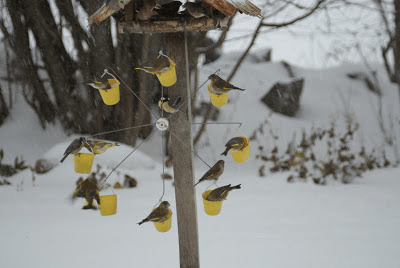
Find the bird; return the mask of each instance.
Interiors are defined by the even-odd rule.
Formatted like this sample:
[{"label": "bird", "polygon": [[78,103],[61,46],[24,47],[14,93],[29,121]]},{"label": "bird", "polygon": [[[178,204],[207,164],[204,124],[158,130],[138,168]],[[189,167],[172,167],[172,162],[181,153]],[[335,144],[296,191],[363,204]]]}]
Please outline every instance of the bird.
[{"label": "bird", "polygon": [[61,163],[66,159],[69,154],[77,155],[84,145],[89,151],[92,151],[91,147],[88,144],[86,138],[82,137],[81,137],[72,141],[65,151],[64,154],[63,158],[60,161]]},{"label": "bird", "polygon": [[147,62],[138,67],[134,68],[136,69],[139,69],[151,74],[162,73],[169,70],[170,66],[170,63],[167,57],[160,57],[156,59],[149,62]]},{"label": "bird", "polygon": [[151,212],[149,216],[144,219],[140,222],[137,224],[140,225],[149,221],[155,222],[159,222],[163,223],[164,221],[168,220],[169,216],[169,207],[170,205],[168,201],[163,201],[158,207]]},{"label": "bird", "polygon": [[206,200],[211,201],[219,201],[226,200],[226,198],[231,190],[237,189],[241,189],[241,184],[234,186],[231,187],[231,184],[229,184],[215,189],[210,192],[206,198]]},{"label": "bird", "polygon": [[202,2],[195,3],[191,2],[186,2],[182,7],[186,9],[192,17],[196,18],[200,18],[206,16],[206,17],[210,17],[206,12],[206,11],[202,5]]},{"label": "bird", "polygon": [[172,102],[169,97],[163,97],[159,100],[158,105],[158,106],[166,112],[172,114],[173,114],[179,111],[185,113],[179,109],[181,106],[183,99],[183,97],[179,96],[175,99],[176,100]]},{"label": "bird", "polygon": [[86,84],[91,86],[96,89],[101,90],[107,90],[112,88],[112,87],[109,82],[108,79],[101,77],[99,78],[95,78],[94,82],[86,82]]},{"label": "bird", "polygon": [[242,150],[246,143],[246,140],[242,137],[235,137],[233,138],[232,138],[225,144],[226,148],[224,152],[220,155],[222,155],[226,156],[229,151],[229,150],[233,149],[239,151],[237,150]]},{"label": "bird", "polygon": [[157,9],[161,8],[160,4],[156,1],[158,0],[143,0],[143,5],[139,8],[139,12],[136,14],[135,15],[136,20],[148,20],[152,17],[154,8],[155,9]]},{"label": "bird", "polygon": [[217,75],[216,74],[212,74],[208,77],[212,82],[210,91],[215,94],[220,95],[227,93],[231,90],[239,90],[243,91],[246,89],[239,88],[227,82]]},{"label": "bird", "polygon": [[82,209],[96,209],[96,207],[92,204],[95,199],[100,206],[100,200],[99,191],[97,185],[94,181],[89,178],[87,178],[87,179],[80,183],[76,188],[72,195],[72,200],[73,200],[78,197],[85,198],[88,204],[83,207]]},{"label": "bird", "polygon": [[206,180],[218,180],[218,179],[222,174],[224,170],[224,160],[219,160],[216,164],[207,171],[202,177],[194,186]]},{"label": "bird", "polygon": [[119,144],[117,143],[111,143],[103,141],[89,140],[88,138],[87,142],[90,146],[91,147],[94,154],[99,154],[103,153],[108,149],[115,146],[119,146]]},{"label": "bird", "polygon": [[159,15],[166,17],[173,17],[178,14],[179,9],[182,4],[182,2],[178,1],[174,1],[164,4],[161,5],[161,8],[156,10]]}]

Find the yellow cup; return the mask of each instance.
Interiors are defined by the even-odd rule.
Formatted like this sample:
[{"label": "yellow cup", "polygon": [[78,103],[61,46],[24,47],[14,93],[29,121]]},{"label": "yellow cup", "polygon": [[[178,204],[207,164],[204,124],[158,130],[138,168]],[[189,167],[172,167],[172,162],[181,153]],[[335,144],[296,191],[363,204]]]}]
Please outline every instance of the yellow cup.
[{"label": "yellow cup", "polygon": [[168,215],[168,219],[163,222],[164,223],[157,222],[153,222],[157,231],[161,232],[165,232],[169,231],[171,227],[172,217],[172,212],[169,208],[168,210],[169,211]]},{"label": "yellow cup", "polygon": [[91,171],[92,166],[94,158],[94,155],[92,154],[84,153],[80,153],[74,156],[74,161],[75,171],[76,173],[89,174]]},{"label": "yellow cup", "polygon": [[208,91],[210,96],[211,102],[215,107],[220,107],[225,106],[228,100],[228,94],[226,94],[218,95],[211,92],[210,89],[212,86],[212,84],[211,83],[208,87]]},{"label": "yellow cup", "polygon": [[100,196],[100,204],[99,206],[101,215],[104,216],[112,215],[116,214],[117,210],[117,195],[115,194],[110,195]]},{"label": "yellow cup", "polygon": [[219,214],[221,210],[222,202],[223,201],[210,201],[206,200],[207,197],[212,190],[207,190],[202,194],[204,206],[204,209],[207,215],[209,215],[214,216]]},{"label": "yellow cup", "polygon": [[168,59],[170,63],[170,65],[169,69],[161,73],[156,73],[156,75],[158,78],[161,84],[166,87],[169,87],[175,84],[177,80],[175,64],[172,60]]},{"label": "yellow cup", "polygon": [[233,158],[235,162],[241,163],[246,162],[249,158],[250,151],[249,140],[245,137],[241,136],[241,138],[245,139],[245,143],[244,148],[241,149],[236,151],[232,149],[231,152]]},{"label": "yellow cup", "polygon": [[108,79],[110,85],[113,86],[115,83],[116,85],[110,89],[106,90],[99,90],[99,91],[104,103],[107,105],[113,105],[117,104],[120,100],[119,84],[120,84],[118,80],[114,79]]}]

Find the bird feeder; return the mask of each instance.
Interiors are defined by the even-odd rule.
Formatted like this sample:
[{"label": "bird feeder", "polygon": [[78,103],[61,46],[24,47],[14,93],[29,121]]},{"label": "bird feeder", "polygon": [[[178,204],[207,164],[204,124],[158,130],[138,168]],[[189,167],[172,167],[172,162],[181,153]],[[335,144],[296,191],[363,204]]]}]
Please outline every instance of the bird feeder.
[{"label": "bird feeder", "polygon": [[74,156],[74,161],[75,171],[76,173],[89,174],[91,171],[94,158],[94,154],[86,153],[78,153],[78,154]]},{"label": "bird feeder", "polygon": [[[157,230],[157,231],[161,232],[165,232],[169,231],[171,227],[172,217],[172,212],[169,208],[168,210],[168,219],[163,222],[154,222],[154,225]],[[155,210],[154,208],[153,211]]]},{"label": "bird feeder", "polygon": [[238,150],[232,149],[230,150],[233,158],[235,162],[241,163],[246,162],[249,158],[250,150],[249,141],[246,137],[242,136],[241,136],[245,141],[244,147],[242,149]]},{"label": "bird feeder", "polygon": [[215,107],[221,107],[225,105],[227,103],[228,99],[228,94],[226,93],[219,95],[212,93],[210,90],[212,86],[212,83],[210,83],[210,85],[208,87],[208,91],[210,96],[211,102]]},{"label": "bird feeder", "polygon": [[206,200],[207,196],[209,195],[212,190],[206,190],[202,195],[204,207],[205,212],[207,215],[214,216],[219,214],[221,210],[222,205],[222,201],[212,201]]},{"label": "bird feeder", "polygon": [[169,87],[175,84],[177,80],[175,65],[175,64],[172,60],[168,58],[168,60],[170,64],[170,66],[161,72],[157,72],[156,75],[162,85],[166,87]]},{"label": "bird feeder", "polygon": [[101,215],[103,216],[107,216],[116,214],[117,210],[117,195],[115,194],[110,194],[112,195],[108,195],[100,196],[100,204],[99,206]]},{"label": "bird feeder", "polygon": [[119,87],[120,83],[118,80],[114,79],[108,79],[108,81],[112,88],[104,90],[100,89],[99,90],[99,91],[104,103],[107,105],[113,105],[117,104],[120,100],[120,92]]}]

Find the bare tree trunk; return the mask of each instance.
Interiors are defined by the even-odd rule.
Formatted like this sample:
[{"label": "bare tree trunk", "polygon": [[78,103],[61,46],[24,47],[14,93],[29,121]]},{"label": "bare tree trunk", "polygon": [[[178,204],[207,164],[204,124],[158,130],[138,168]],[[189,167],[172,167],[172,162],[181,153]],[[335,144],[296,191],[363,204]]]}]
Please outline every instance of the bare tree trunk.
[{"label": "bare tree trunk", "polygon": [[0,126],[1,126],[6,118],[9,114],[9,110],[6,104],[3,94],[2,89],[0,84]]},{"label": "bare tree trunk", "polygon": [[394,58],[394,67],[395,65],[394,74],[395,80],[398,86],[399,94],[399,99],[400,97],[400,1],[396,0],[394,0],[395,14],[395,27],[394,44],[393,48]]}]

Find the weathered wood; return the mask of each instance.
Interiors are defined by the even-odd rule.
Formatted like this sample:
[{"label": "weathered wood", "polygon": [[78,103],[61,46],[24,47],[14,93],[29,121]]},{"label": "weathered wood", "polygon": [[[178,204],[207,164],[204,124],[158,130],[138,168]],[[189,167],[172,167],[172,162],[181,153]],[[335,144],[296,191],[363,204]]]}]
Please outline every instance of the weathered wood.
[{"label": "weathered wood", "polygon": [[116,12],[124,8],[128,3],[132,1],[133,0],[112,0],[112,1],[91,15],[88,19],[89,25],[91,25],[94,23],[98,24],[103,21]]},{"label": "weathered wood", "polygon": [[169,33],[184,32],[185,30],[190,32],[205,31],[213,30],[217,29],[217,19],[203,17],[197,19],[193,18],[189,18],[181,19],[166,21],[159,21],[155,20],[147,21],[118,21],[117,24],[118,34],[130,33],[144,34],[163,33]]},{"label": "weathered wood", "polygon": [[[179,240],[180,264],[180,268],[199,268],[199,254],[198,235],[197,216],[194,180],[192,145],[192,132],[190,122],[191,109],[190,105],[191,101],[186,101],[181,109],[187,113],[175,113],[170,120],[170,127],[172,147],[174,178]],[[168,95],[172,100],[181,95],[185,101],[190,96],[186,77],[185,47],[184,34],[174,33],[165,35],[166,45],[166,53],[176,64],[177,80],[176,84],[168,88]]]},{"label": "weathered wood", "polygon": [[236,10],[235,6],[228,2],[224,0],[204,0],[204,1],[212,6],[216,9],[228,16],[232,17]]}]

